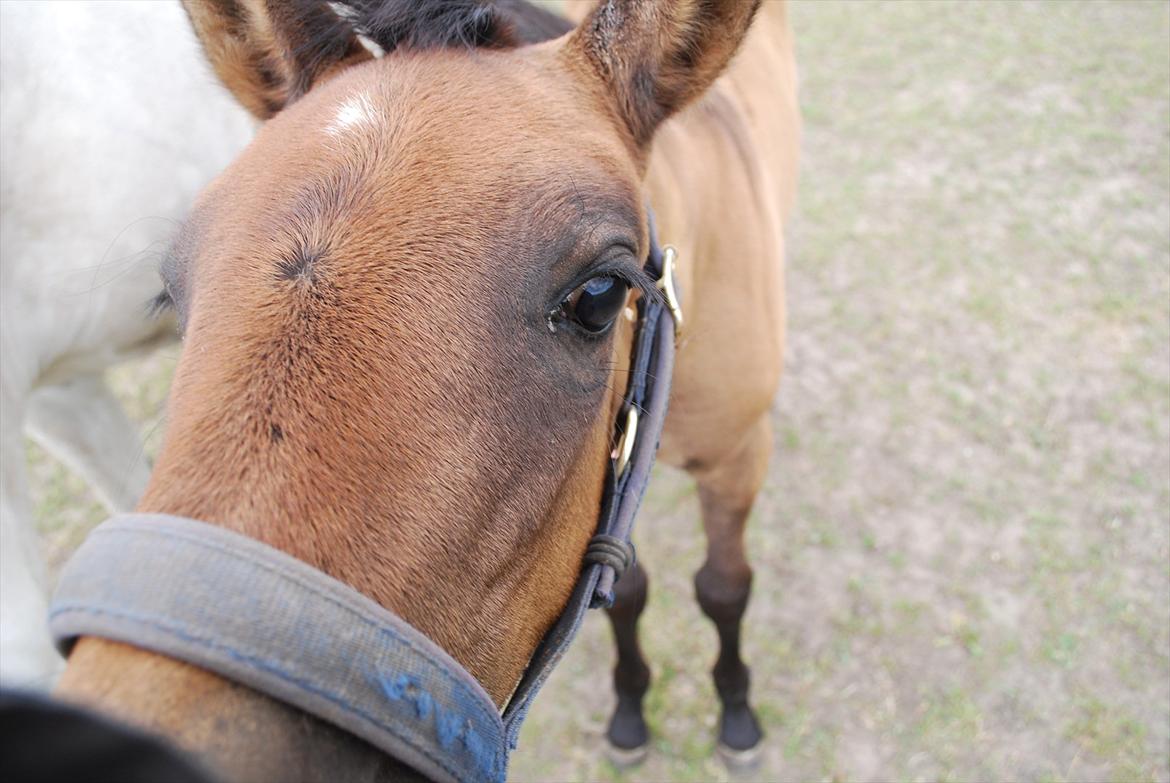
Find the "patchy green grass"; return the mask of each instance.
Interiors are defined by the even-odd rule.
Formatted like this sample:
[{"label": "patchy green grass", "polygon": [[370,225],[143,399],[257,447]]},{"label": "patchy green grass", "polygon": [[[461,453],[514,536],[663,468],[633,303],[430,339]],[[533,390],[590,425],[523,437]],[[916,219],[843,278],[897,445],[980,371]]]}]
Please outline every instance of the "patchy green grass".
[{"label": "patchy green grass", "polygon": [[[789,268],[790,334],[788,373],[775,410],[778,449],[748,535],[757,578],[744,643],[766,741],[761,767],[744,780],[1170,780],[1170,3],[1111,2],[1025,3],[799,2],[792,9],[801,73],[806,148]],[[594,615],[535,706],[512,765],[516,780],[710,780],[730,777],[712,757],[717,705],[708,673],[716,652],[714,633],[694,605],[691,577],[704,556],[693,489],[686,479],[663,469],[651,490],[638,532],[639,555],[651,574],[651,598],[641,628],[655,679],[646,703],[655,743],[644,767],[616,771],[598,752],[609,710],[612,651],[604,618]],[[33,451],[39,518],[56,561],[101,514],[82,487]],[[118,371],[116,384],[155,444],[170,358]]]},{"label": "patchy green grass", "polygon": [[1066,736],[1088,753],[1099,758],[1112,760],[1109,776],[1112,780],[1127,781],[1145,781],[1157,779],[1155,768],[1146,754],[1146,726],[1141,722],[1125,715],[1119,708],[1109,706],[1094,697],[1080,703],[1077,707],[1078,716],[1068,727]]}]

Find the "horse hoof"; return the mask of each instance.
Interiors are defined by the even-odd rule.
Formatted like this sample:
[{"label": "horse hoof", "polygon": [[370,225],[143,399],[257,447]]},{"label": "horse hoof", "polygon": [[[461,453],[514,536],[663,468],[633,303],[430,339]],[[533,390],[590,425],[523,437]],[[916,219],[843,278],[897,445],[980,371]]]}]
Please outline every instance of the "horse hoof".
[{"label": "horse hoof", "polygon": [[762,754],[763,743],[759,742],[751,748],[743,749],[735,749],[719,741],[717,745],[717,754],[730,771],[737,772],[752,772],[758,767]]},{"label": "horse hoof", "polygon": [[649,746],[648,742],[633,748],[622,748],[605,739],[605,756],[614,767],[620,770],[633,768],[640,765],[648,756]]}]

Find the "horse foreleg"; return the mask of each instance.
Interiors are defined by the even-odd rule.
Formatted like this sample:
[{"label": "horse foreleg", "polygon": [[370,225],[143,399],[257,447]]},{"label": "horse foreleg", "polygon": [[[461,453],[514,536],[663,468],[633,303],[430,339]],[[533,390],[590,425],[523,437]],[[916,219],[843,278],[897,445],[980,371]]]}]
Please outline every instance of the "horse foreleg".
[{"label": "horse foreleg", "polygon": [[54,683],[64,663],[52,645],[48,629],[47,596],[44,564],[29,501],[20,401],[5,393],[0,412],[0,455],[3,465],[0,487],[0,681],[6,685],[47,689]]},{"label": "horse foreleg", "polygon": [[115,511],[130,510],[135,506],[149,479],[149,467],[145,459],[138,431],[102,377],[97,374],[86,374],[57,384],[36,389],[29,402],[27,426],[30,434],[55,457],[87,481],[107,507]]},{"label": "horse foreleg", "polygon": [[718,633],[720,648],[712,676],[723,708],[718,730],[720,751],[732,761],[748,761],[762,738],[762,732],[749,703],[749,672],[740,655],[741,623],[751,591],[752,571],[746,559],[744,540],[745,527],[752,506],[764,479],[771,448],[770,424],[765,415],[749,433],[741,445],[716,464],[692,470],[698,484],[708,556],[694,579],[697,599],[704,614],[713,621]]},{"label": "horse foreleg", "polygon": [[617,704],[606,733],[612,760],[620,765],[636,763],[644,757],[649,738],[649,733],[643,715],[643,698],[649,687],[650,672],[639,645],[637,627],[638,620],[646,604],[648,588],[647,573],[636,561],[615,585],[615,602],[607,611],[613,630],[617,651],[617,661],[614,671],[614,685],[617,697]]}]

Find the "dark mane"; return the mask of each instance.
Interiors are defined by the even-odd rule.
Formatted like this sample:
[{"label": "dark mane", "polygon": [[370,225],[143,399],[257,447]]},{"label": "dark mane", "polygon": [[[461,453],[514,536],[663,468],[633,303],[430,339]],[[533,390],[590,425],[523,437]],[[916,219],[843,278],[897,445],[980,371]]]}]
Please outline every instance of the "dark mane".
[{"label": "dark mane", "polygon": [[572,30],[572,24],[558,15],[523,0],[341,0],[331,4],[360,33],[379,45],[386,53],[399,48],[415,49],[456,48],[506,48],[553,39]]}]

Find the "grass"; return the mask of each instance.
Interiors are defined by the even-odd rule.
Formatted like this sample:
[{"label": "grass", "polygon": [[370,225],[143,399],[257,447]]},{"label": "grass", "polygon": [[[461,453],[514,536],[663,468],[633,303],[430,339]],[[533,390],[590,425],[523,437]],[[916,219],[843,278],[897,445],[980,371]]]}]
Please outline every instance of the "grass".
[{"label": "grass", "polygon": [[[744,643],[766,741],[761,767],[746,780],[1170,780],[1170,5],[1162,2],[928,3],[798,2],[791,8],[801,71],[806,148],[789,264],[789,368],[774,412],[778,448],[748,536],[756,576]],[[729,777],[711,756],[717,707],[708,673],[716,652],[714,633],[694,605],[691,576],[704,556],[693,489],[683,477],[660,470],[638,525],[639,555],[651,574],[651,600],[641,625],[655,678],[646,702],[655,745],[641,769],[615,771],[598,751],[609,709],[612,652],[605,620],[595,615],[537,701],[512,764],[515,780],[706,780]],[[78,483],[33,451],[39,517],[53,558],[68,550],[101,514]],[[116,385],[154,442],[171,363],[168,359],[117,371]]]},{"label": "grass", "polygon": [[1109,776],[1112,780],[1127,781],[1139,781],[1154,780],[1157,776],[1145,753],[1147,728],[1140,722],[1095,698],[1089,698],[1077,706],[1078,717],[1068,726],[1066,735],[1070,740],[1077,743],[1086,753],[1113,761]]}]

